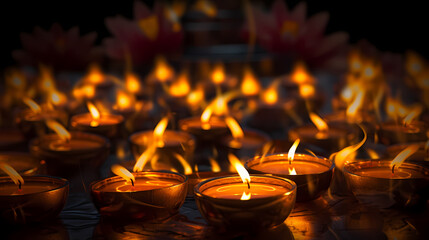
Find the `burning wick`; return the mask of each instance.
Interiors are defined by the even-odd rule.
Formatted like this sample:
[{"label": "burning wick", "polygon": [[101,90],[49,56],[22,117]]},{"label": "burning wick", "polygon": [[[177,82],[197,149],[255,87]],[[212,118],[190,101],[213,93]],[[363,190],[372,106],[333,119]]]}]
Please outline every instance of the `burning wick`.
[{"label": "burning wick", "polygon": [[399,167],[403,162],[413,154],[418,151],[419,147],[419,145],[415,144],[416,145],[411,145],[399,153],[392,161],[390,165],[391,165],[392,169],[392,174],[394,174],[395,168],[396,167],[400,168]]},{"label": "burning wick", "polygon": [[90,102],[87,102],[87,107],[90,112],[90,113],[92,117],[92,122],[91,120],[90,125],[91,127],[95,127],[99,126],[99,122],[101,115],[100,117],[100,112],[98,110],[95,106],[95,105]]},{"label": "burning wick", "polygon": [[250,183],[248,179],[246,179],[246,184],[247,182],[248,189],[250,189]]},{"label": "burning wick", "polygon": [[0,163],[0,169],[4,171],[12,180],[17,186],[18,184],[18,190],[21,191],[22,185],[23,183],[24,185],[24,180],[20,174],[12,167],[9,165],[5,163]]},{"label": "burning wick", "polygon": [[127,181],[128,182],[129,180],[134,188],[135,176],[131,173],[125,168],[119,165],[115,164],[116,165],[112,165],[111,170],[113,173],[121,177]]},{"label": "burning wick", "polygon": [[19,182],[18,186],[19,190],[21,190],[22,184],[20,180],[18,180],[18,184]]},{"label": "burning wick", "polygon": [[[250,188],[250,175],[241,163],[239,159],[233,154],[229,153],[231,154],[228,154],[228,158],[230,162],[235,168],[243,182],[244,183],[246,183],[248,187],[249,190]],[[250,199],[251,194],[249,192],[249,194],[245,191],[242,196],[241,200],[246,200]]]},{"label": "burning wick", "polygon": [[295,152],[300,142],[300,139],[296,139],[292,146],[291,147],[288,152],[288,155],[289,165],[291,165],[294,158]]}]

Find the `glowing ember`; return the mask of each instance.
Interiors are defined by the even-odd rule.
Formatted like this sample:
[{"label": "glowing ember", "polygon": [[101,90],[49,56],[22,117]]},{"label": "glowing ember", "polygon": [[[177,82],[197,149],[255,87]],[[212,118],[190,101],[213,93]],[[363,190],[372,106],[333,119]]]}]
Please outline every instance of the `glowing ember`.
[{"label": "glowing ember", "polygon": [[92,117],[92,121],[90,122],[90,126],[93,127],[97,127],[99,125],[99,121],[101,116],[99,111],[95,106],[95,105],[90,102],[87,102],[87,107]]},{"label": "glowing ember", "polygon": [[135,178],[133,174],[131,173],[125,168],[119,165],[115,164],[116,165],[112,165],[111,170],[113,173],[123,178],[128,182],[131,182],[134,187],[135,179]]},{"label": "glowing ember", "polygon": [[395,166],[397,168],[399,168],[402,163],[413,154],[418,151],[419,147],[418,143],[413,145],[411,145],[399,153],[392,161],[390,165],[390,166],[392,169],[392,173],[394,173]]},{"label": "glowing ember", "polygon": [[24,98],[23,102],[35,113],[40,113],[41,111],[41,109],[39,105],[31,99],[27,98]]},{"label": "glowing ember", "polygon": [[47,119],[46,124],[51,130],[55,131],[58,136],[63,140],[67,141],[71,139],[71,135],[70,134],[62,125],[57,122],[53,120],[48,120]]}]

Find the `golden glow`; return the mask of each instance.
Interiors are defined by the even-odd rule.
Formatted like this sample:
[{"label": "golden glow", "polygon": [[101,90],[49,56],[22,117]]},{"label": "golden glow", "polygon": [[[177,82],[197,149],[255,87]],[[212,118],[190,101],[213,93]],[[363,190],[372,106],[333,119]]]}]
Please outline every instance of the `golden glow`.
[{"label": "golden glow", "polygon": [[380,156],[375,150],[371,149],[368,149],[366,150],[371,160],[372,159],[379,159],[380,157]]},{"label": "golden glow", "polygon": [[314,79],[308,72],[306,67],[303,62],[299,62],[297,63],[296,63],[292,71],[291,77],[292,81],[300,85],[303,84],[312,84],[314,83]]},{"label": "golden glow", "polygon": [[118,90],[116,96],[116,107],[121,110],[128,109],[132,108],[133,106],[134,101],[134,97],[128,93],[124,91]]},{"label": "golden glow", "polygon": [[179,97],[183,97],[189,94],[191,88],[189,83],[188,76],[187,72],[184,72],[179,75],[179,76],[170,86],[169,90],[169,94],[172,96]]},{"label": "golden glow", "polygon": [[214,158],[210,157],[209,160],[211,167],[212,172],[220,172],[221,170],[221,169],[218,163]]},{"label": "golden glow", "polygon": [[225,121],[228,127],[229,128],[234,139],[242,139],[244,136],[243,130],[242,129],[238,122],[233,118],[228,116],[228,117],[225,118]]},{"label": "golden glow", "polygon": [[54,91],[56,90],[50,92],[50,102],[51,102],[55,105],[62,105],[66,103],[67,102],[67,98],[66,95],[58,91]]},{"label": "golden glow", "polygon": [[401,100],[397,100],[390,98],[388,98],[386,102],[386,112],[387,114],[390,118],[395,120],[402,119],[403,124],[407,125],[408,124],[409,124],[415,119],[419,117],[423,110],[423,108],[421,104],[414,104],[410,106],[407,106],[400,101]]},{"label": "golden glow", "polygon": [[139,19],[137,23],[140,28],[140,29],[145,36],[149,39],[153,41],[154,40],[157,38],[159,30],[159,23],[156,15],[152,15],[145,18]]},{"label": "golden glow", "polygon": [[184,174],[188,175],[193,173],[192,168],[189,164],[184,158],[184,157],[177,153],[174,153],[174,157],[178,160],[184,169]]},{"label": "golden glow", "polygon": [[95,93],[95,87],[92,85],[89,84],[73,89],[73,96],[76,98],[82,98],[87,97],[85,98],[90,98],[94,97]]},{"label": "golden glow", "polygon": [[360,108],[361,110],[362,105],[364,102],[365,91],[363,89],[362,91],[358,91],[354,99],[348,107],[347,106],[346,114],[348,117],[355,118],[359,110]]},{"label": "golden glow", "polygon": [[7,164],[2,162],[0,162],[0,169],[6,173],[12,180],[16,185],[19,185],[24,184],[24,181],[22,177],[14,168]]},{"label": "golden glow", "polygon": [[113,166],[112,164],[111,170],[113,173],[121,177],[127,181],[128,182],[132,182],[134,186],[135,180],[135,179],[134,175],[125,168],[119,165],[115,164]]},{"label": "golden glow", "polygon": [[200,11],[210,17],[213,17],[217,15],[217,9],[215,5],[209,0],[197,0],[197,1],[194,6],[194,9]]},{"label": "golden glow", "polygon": [[335,165],[340,168],[338,169],[343,169],[345,162],[346,164],[346,160],[350,161],[354,159],[354,157],[350,157],[351,155],[356,153],[356,152],[365,142],[367,138],[367,134],[365,130],[361,128],[363,130],[364,136],[362,140],[358,143],[347,147],[335,153],[330,156],[330,159],[334,159]]},{"label": "golden glow", "polygon": [[398,168],[403,162],[413,154],[418,151],[419,147],[419,145],[418,144],[414,144],[409,146],[398,154],[392,161],[390,165],[391,168],[393,173],[393,167],[394,167]]},{"label": "golden glow", "polygon": [[201,104],[201,103],[204,99],[204,92],[202,88],[198,88],[188,94],[187,99],[187,103],[190,105],[195,107]]},{"label": "golden glow", "polygon": [[298,146],[300,142],[300,139],[296,139],[292,146],[291,147],[288,152],[288,158],[287,156],[289,163],[290,164],[291,164],[294,158],[295,153]]},{"label": "golden glow", "polygon": [[320,117],[316,114],[311,112],[309,114],[311,120],[316,127],[320,132],[324,132],[328,131],[329,128],[326,122]]},{"label": "golden glow", "polygon": [[47,126],[52,130],[56,132],[56,134],[61,138],[59,139],[65,140],[67,141],[71,139],[71,136],[69,132],[59,123],[53,120],[47,120],[46,123]]},{"label": "golden glow", "polygon": [[243,79],[241,85],[241,92],[246,96],[252,96],[257,95],[260,91],[261,87],[259,82],[254,75],[253,71],[248,67],[246,67],[244,71],[244,74]]},{"label": "golden glow", "polygon": [[145,150],[139,157],[136,161],[136,163],[134,166],[133,171],[135,172],[139,172],[143,171],[144,168],[148,161],[153,157],[154,157],[156,150],[157,149],[156,144],[150,144]]},{"label": "golden glow", "polygon": [[263,101],[267,104],[271,105],[277,103],[278,99],[278,95],[276,87],[270,87],[264,91],[262,97]]},{"label": "golden glow", "polygon": [[164,133],[168,124],[168,117],[165,117],[160,120],[160,121],[156,126],[153,133],[154,139],[154,141],[158,148],[159,147],[163,147],[164,145],[164,143],[162,139]]},{"label": "golden glow", "polygon": [[314,86],[310,84],[301,84],[299,87],[299,92],[300,96],[304,98],[305,99],[310,98],[314,96],[316,91]]},{"label": "golden glow", "polygon": [[99,110],[95,107],[95,105],[90,102],[87,102],[87,107],[92,117],[92,121],[90,122],[90,126],[95,127],[97,127],[99,124],[100,116],[101,118]]},{"label": "golden glow", "polygon": [[297,175],[297,173],[294,167],[289,167],[288,172],[289,170],[289,175]]},{"label": "golden glow", "polygon": [[29,98],[24,98],[23,102],[32,110],[32,112],[36,113],[40,113],[41,111],[41,109],[39,105],[31,99]]},{"label": "golden glow", "polygon": [[127,90],[131,93],[135,94],[141,91],[141,86],[139,78],[134,74],[130,72],[127,72],[125,78],[125,86]]},{"label": "golden glow", "polygon": [[159,56],[156,60],[155,73],[154,71],[156,79],[160,81],[161,82],[165,82],[169,80],[169,79],[173,77],[173,70],[169,65],[165,59],[166,58],[160,57]]},{"label": "golden glow", "polygon": [[102,82],[103,82],[104,78],[104,74],[102,72],[100,68],[97,64],[92,64],[89,69],[89,71],[86,77],[86,81],[89,83],[94,84],[98,84]]},{"label": "golden glow", "polygon": [[211,79],[213,83],[218,84],[223,83],[225,79],[225,76],[224,67],[222,63],[217,63],[214,67],[211,74]]},{"label": "golden glow", "polygon": [[241,200],[247,200],[251,199],[251,193],[247,191],[244,191],[240,199]]},{"label": "golden glow", "polygon": [[244,167],[240,161],[234,154],[230,153],[228,154],[228,158],[229,160],[231,165],[234,166],[235,169],[244,183],[246,183],[246,184],[251,182],[250,176],[248,172]]}]

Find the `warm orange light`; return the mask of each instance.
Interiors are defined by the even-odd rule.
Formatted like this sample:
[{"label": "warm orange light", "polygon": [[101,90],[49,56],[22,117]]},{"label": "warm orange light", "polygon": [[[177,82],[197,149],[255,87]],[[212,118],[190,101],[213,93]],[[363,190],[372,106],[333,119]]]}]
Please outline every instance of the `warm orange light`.
[{"label": "warm orange light", "polygon": [[306,99],[310,98],[314,96],[316,91],[314,86],[310,84],[301,84],[299,87],[299,92],[300,96]]},{"label": "warm orange light", "polygon": [[248,172],[237,157],[233,154],[229,153],[228,155],[228,159],[229,159],[231,165],[234,166],[235,169],[239,175],[243,182],[243,183],[250,184],[251,181],[250,176]]},{"label": "warm orange light", "polygon": [[404,104],[399,100],[391,99],[393,98],[388,98],[386,102],[386,112],[387,114],[390,118],[395,120],[402,119],[403,124],[407,125],[408,124],[409,124],[415,119],[419,117],[423,110],[423,108],[421,104],[415,104],[408,106]]},{"label": "warm orange light", "polygon": [[204,92],[202,88],[198,88],[188,94],[187,99],[187,103],[195,108],[197,108],[195,107],[201,104],[201,103],[204,99]]},{"label": "warm orange light", "polygon": [[184,158],[183,156],[177,153],[174,153],[174,157],[179,161],[182,166],[184,170],[184,174],[188,175],[193,173],[192,168],[189,164]]},{"label": "warm orange light", "polygon": [[419,145],[417,144],[413,144],[406,148],[397,155],[392,161],[390,165],[391,169],[392,167],[392,172],[394,172],[394,167],[399,168],[402,163],[413,154],[418,151],[419,147]]},{"label": "warm orange light", "polygon": [[425,64],[423,59],[416,53],[411,51],[410,51],[406,53],[405,68],[406,66],[407,73],[414,77],[421,73],[423,71],[424,67]]},{"label": "warm orange light", "polygon": [[297,173],[294,167],[289,167],[288,171],[289,169],[289,175],[297,175]]},{"label": "warm orange light", "polygon": [[141,91],[141,86],[139,78],[133,73],[129,72],[127,72],[125,78],[125,85],[127,90],[131,93],[135,94]]},{"label": "warm orange light", "polygon": [[277,103],[278,99],[278,95],[276,87],[270,87],[264,91],[262,97],[263,101],[267,104],[271,105]]},{"label": "warm orange light", "polygon": [[199,0],[195,3],[194,8],[195,9],[199,11],[200,11],[210,17],[213,17],[217,15],[217,9],[215,5],[209,0]]},{"label": "warm orange light", "polygon": [[56,89],[56,88],[52,71],[51,69],[47,67],[42,65],[40,68],[40,88],[42,92],[48,93],[51,91]]},{"label": "warm orange light", "polygon": [[156,79],[160,81],[160,82],[164,82],[168,81],[172,76],[173,78],[173,70],[169,65],[165,59],[166,58],[160,57],[158,57],[156,61],[155,71],[155,75]]},{"label": "warm orange light", "polygon": [[210,104],[203,112],[200,119],[202,123],[202,128],[206,130],[210,129],[211,127],[209,123],[209,121],[213,112],[212,107],[211,109]]},{"label": "warm orange light", "polygon": [[293,161],[296,150],[300,142],[300,139],[296,139],[292,146],[291,147],[288,152],[288,157],[287,157],[290,165],[291,163],[292,165],[292,161]]},{"label": "warm orange light", "polygon": [[312,84],[314,83],[314,79],[308,72],[305,65],[301,62],[299,62],[295,64],[295,65],[291,75],[291,79],[296,83],[300,85],[303,84]]},{"label": "warm orange light", "polygon": [[[365,130],[361,128],[363,130],[364,136],[362,140],[358,143],[347,147],[335,153],[330,156],[330,159],[332,159],[335,161],[335,165],[339,167],[339,169],[342,169],[347,160],[352,161],[355,157],[356,152],[365,142],[367,138],[367,134]],[[349,157],[353,154],[355,155],[353,157]]]},{"label": "warm orange light", "polygon": [[212,172],[220,172],[221,170],[221,169],[218,163],[215,159],[210,157],[209,160],[211,167]]},{"label": "warm orange light", "polygon": [[66,95],[58,91],[51,91],[50,94],[50,102],[57,106],[65,104],[67,102],[67,98]]},{"label": "warm orange light", "polygon": [[53,120],[48,120],[47,119],[46,124],[51,130],[55,131],[58,136],[63,140],[65,140],[67,141],[71,139],[71,136],[69,132],[59,123]]},{"label": "warm orange light", "polygon": [[190,86],[187,72],[184,72],[179,75],[179,76],[170,86],[169,91],[170,95],[177,97],[183,97],[187,95],[190,91]]},{"label": "warm orange light", "polygon": [[86,81],[87,82],[93,84],[98,84],[102,82],[103,82],[104,78],[104,74],[102,72],[100,68],[97,64],[92,64],[89,69],[88,73],[85,79]]},{"label": "warm orange light", "polygon": [[87,102],[87,107],[92,117],[92,121],[90,122],[90,126],[95,127],[97,127],[99,125],[99,121],[101,116],[99,111],[95,106],[95,105],[90,102]]},{"label": "warm orange light", "polygon": [[39,105],[31,99],[29,98],[24,98],[23,101],[32,111],[32,112],[36,113],[40,113],[41,111],[41,109]]},{"label": "warm orange light", "polygon": [[93,85],[87,84],[89,85],[84,85],[80,87],[73,89],[73,95],[74,97],[79,99],[80,98],[90,98],[94,97],[95,93],[95,88]]},{"label": "warm orange light", "polygon": [[133,186],[135,182],[135,178],[134,175],[125,168],[119,165],[115,164],[113,166],[112,164],[111,170],[113,173],[121,177],[127,181],[127,182],[131,182]]},{"label": "warm orange light", "polygon": [[145,150],[139,157],[136,161],[136,163],[133,168],[134,173],[135,172],[139,172],[144,170],[143,169],[149,160],[151,160],[152,157],[154,157],[157,147],[156,144],[150,144]]},{"label": "warm orange light", "polygon": [[355,73],[358,72],[360,72],[362,67],[362,60],[359,52],[357,51],[352,51],[349,55],[349,60],[348,58],[349,66],[350,70]]},{"label": "warm orange light", "polygon": [[132,108],[133,106],[134,101],[134,97],[132,96],[128,93],[124,91],[118,90],[116,96],[116,106],[119,110],[123,110]]},{"label": "warm orange light", "polygon": [[242,129],[238,122],[233,118],[229,116],[225,118],[225,121],[228,127],[229,128],[234,139],[242,139],[244,136],[243,130]]},{"label": "warm orange light", "polygon": [[225,76],[224,67],[222,63],[217,63],[219,64],[216,64],[212,71],[211,75],[211,79],[215,84],[219,84],[225,81]]},{"label": "warm orange light", "polygon": [[361,108],[364,102],[365,91],[363,90],[357,92],[353,100],[349,106],[348,106],[346,111],[346,115],[351,118],[356,118],[358,112]]},{"label": "warm orange light", "polygon": [[241,92],[246,96],[253,96],[258,94],[260,90],[261,87],[259,82],[254,75],[254,74],[250,68],[248,67],[246,67],[244,71],[244,74],[241,86]]},{"label": "warm orange light", "polygon": [[17,186],[18,184],[20,189],[21,187],[21,185],[24,184],[24,181],[22,177],[14,168],[7,164],[2,162],[0,162],[0,169],[6,173],[12,180]]},{"label": "warm orange light", "polygon": [[311,112],[309,114],[311,120],[316,127],[320,132],[324,132],[328,131],[329,128],[326,122],[320,117],[316,114]]},{"label": "warm orange light", "polygon": [[240,199],[241,200],[247,200],[251,199],[251,193],[245,190],[242,195]]},{"label": "warm orange light", "polygon": [[160,121],[156,126],[153,133],[154,139],[154,141],[157,147],[162,147],[164,146],[164,142],[162,139],[164,133],[168,124],[168,117],[165,117],[160,120]]}]

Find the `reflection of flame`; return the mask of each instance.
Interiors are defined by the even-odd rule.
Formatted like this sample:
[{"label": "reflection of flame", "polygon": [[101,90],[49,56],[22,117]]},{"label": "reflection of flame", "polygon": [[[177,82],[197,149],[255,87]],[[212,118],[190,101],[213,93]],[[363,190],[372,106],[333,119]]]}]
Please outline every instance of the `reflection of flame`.
[{"label": "reflection of flame", "polygon": [[168,117],[165,117],[160,120],[160,121],[156,126],[153,132],[154,140],[155,144],[159,147],[163,147],[164,145],[164,143],[162,139],[164,133],[168,124]]},{"label": "reflection of flame", "polygon": [[90,126],[95,127],[97,127],[99,124],[100,117],[100,113],[96,107],[95,106],[95,105],[90,102],[87,102],[87,107],[92,117],[92,121],[90,122]]},{"label": "reflection of flame", "polygon": [[243,138],[244,134],[242,129],[240,125],[238,123],[234,118],[227,116],[229,117],[226,117],[225,121],[228,127],[229,128],[234,139],[239,139]]},{"label": "reflection of flame", "polygon": [[297,173],[294,167],[289,167],[288,171],[289,169],[289,175],[297,175]]},{"label": "reflection of flame", "polygon": [[169,89],[169,94],[173,96],[180,97],[187,96],[190,91],[190,85],[188,80],[188,76],[187,72],[183,72],[183,73],[179,75],[179,76],[171,85]]},{"label": "reflection of flame", "polygon": [[189,164],[184,158],[184,157],[177,153],[174,153],[174,157],[178,160],[184,169],[184,174],[189,175],[187,174],[192,174],[192,168]]},{"label": "reflection of flame", "polygon": [[209,160],[211,167],[212,172],[220,172],[221,170],[221,169],[217,161],[213,158],[209,158]]},{"label": "reflection of flame", "polygon": [[41,111],[41,109],[39,105],[31,99],[29,98],[24,98],[23,102],[35,113],[40,113]]},{"label": "reflection of flame", "polygon": [[46,123],[47,126],[52,130],[56,132],[59,137],[63,140],[69,140],[71,139],[71,135],[70,134],[62,125],[57,122],[53,120],[47,120]]},{"label": "reflection of flame", "polygon": [[115,164],[113,166],[112,164],[111,170],[113,173],[123,178],[128,182],[132,182],[134,186],[135,179],[134,175],[131,173],[125,168],[119,165]]},{"label": "reflection of flame", "polygon": [[311,120],[316,127],[320,132],[324,132],[328,131],[329,128],[326,122],[320,117],[316,114],[311,112],[309,114]]},{"label": "reflection of flame", "polygon": [[141,86],[139,78],[134,74],[130,72],[127,72],[125,78],[125,85],[127,90],[132,93],[137,93],[141,90]]},{"label": "reflection of flame", "polygon": [[0,162],[0,169],[4,171],[7,175],[9,175],[13,182],[17,185],[25,184],[23,179],[15,169],[9,165],[5,163]]},{"label": "reflection of flame", "polygon": [[390,165],[391,169],[392,167],[392,172],[394,171],[394,167],[399,168],[402,163],[409,157],[413,154],[418,151],[419,147],[419,145],[418,144],[415,144],[411,145],[399,153],[392,161]]},{"label": "reflection of flame", "polygon": [[224,82],[225,78],[224,68],[223,64],[219,63],[218,64],[217,63],[212,71],[211,75],[211,79],[215,84],[219,84],[223,82]]},{"label": "reflection of flame", "polygon": [[354,145],[349,146],[335,153],[330,156],[330,159],[334,159],[335,163],[335,165],[341,169],[342,169],[346,161],[346,159],[350,159],[350,157],[349,156],[357,151],[365,142],[367,138],[367,134],[365,130],[361,127],[362,131],[363,129],[364,136],[362,140],[358,143]]},{"label": "reflection of flame", "polygon": [[173,72],[172,68],[171,68],[163,57],[158,57],[156,61],[155,73],[155,77],[161,82],[164,82],[171,78],[173,76]]},{"label": "reflection of flame", "polygon": [[91,65],[88,73],[86,78],[88,82],[93,84],[97,84],[101,83],[104,79],[104,76],[101,70],[98,65],[94,64],[92,65]]},{"label": "reflection of flame", "polygon": [[241,200],[247,200],[251,199],[251,193],[247,191],[244,191],[240,199]]},{"label": "reflection of flame", "polygon": [[259,82],[254,75],[252,71],[249,67],[246,67],[244,71],[244,74],[241,86],[241,91],[244,95],[249,96],[255,95],[259,93],[261,87]]},{"label": "reflection of flame", "polygon": [[291,147],[288,152],[288,156],[289,164],[291,164],[294,158],[295,152],[300,142],[300,139],[296,139],[292,146]]}]

